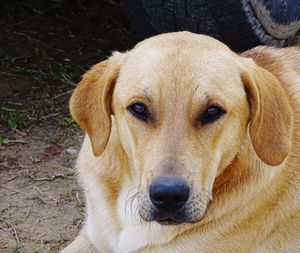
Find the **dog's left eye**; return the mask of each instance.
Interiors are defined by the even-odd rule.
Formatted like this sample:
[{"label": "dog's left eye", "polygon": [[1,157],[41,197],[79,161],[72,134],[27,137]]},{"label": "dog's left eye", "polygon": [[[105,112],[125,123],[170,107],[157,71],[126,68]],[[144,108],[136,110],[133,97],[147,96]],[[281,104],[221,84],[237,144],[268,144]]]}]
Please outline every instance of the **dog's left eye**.
[{"label": "dog's left eye", "polygon": [[134,103],[127,107],[127,109],[132,115],[141,120],[146,121],[147,121],[148,115],[148,111],[146,105],[145,105],[142,103]]},{"label": "dog's left eye", "polygon": [[218,119],[223,115],[226,113],[225,110],[220,107],[216,105],[212,105],[208,107],[201,116],[200,118],[201,124],[205,124],[210,123]]}]

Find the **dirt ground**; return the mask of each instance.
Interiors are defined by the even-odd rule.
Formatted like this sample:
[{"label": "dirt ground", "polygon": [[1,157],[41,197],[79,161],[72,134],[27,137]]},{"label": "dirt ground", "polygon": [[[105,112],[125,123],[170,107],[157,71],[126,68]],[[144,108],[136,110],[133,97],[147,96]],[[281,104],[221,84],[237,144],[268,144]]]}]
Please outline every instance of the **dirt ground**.
[{"label": "dirt ground", "polygon": [[130,48],[140,39],[133,31],[122,10],[119,1],[81,0],[74,1],[54,0],[43,1],[37,0],[15,0],[0,3],[0,131],[0,253],[10,252],[17,253],[57,252],[74,239],[83,223],[84,207],[83,196],[77,181],[73,165],[83,139],[83,133],[74,123],[68,112],[68,101],[71,93],[83,73],[93,64],[103,59],[116,49],[122,51]]}]

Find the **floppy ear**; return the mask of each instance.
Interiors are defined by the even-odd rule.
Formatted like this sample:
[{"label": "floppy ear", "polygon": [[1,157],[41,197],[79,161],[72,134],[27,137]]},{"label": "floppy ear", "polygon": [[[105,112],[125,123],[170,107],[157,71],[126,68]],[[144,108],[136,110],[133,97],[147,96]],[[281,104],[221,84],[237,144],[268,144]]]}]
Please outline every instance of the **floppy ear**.
[{"label": "floppy ear", "polygon": [[250,124],[250,135],[252,143],[256,153],[261,160],[267,164],[273,166],[280,165],[284,160],[288,154],[292,144],[293,113],[287,97],[278,79],[272,74],[266,70],[255,65],[244,69],[241,75],[250,104],[251,109]]},{"label": "floppy ear", "polygon": [[70,100],[70,108],[71,114],[80,127],[87,132],[91,141],[94,155],[99,156],[104,150],[107,144],[110,135],[111,127],[111,104],[113,88],[119,73],[120,66],[120,62],[117,58],[121,55],[116,55],[108,60],[103,61],[93,66],[88,72],[84,74],[82,79],[74,91]]}]

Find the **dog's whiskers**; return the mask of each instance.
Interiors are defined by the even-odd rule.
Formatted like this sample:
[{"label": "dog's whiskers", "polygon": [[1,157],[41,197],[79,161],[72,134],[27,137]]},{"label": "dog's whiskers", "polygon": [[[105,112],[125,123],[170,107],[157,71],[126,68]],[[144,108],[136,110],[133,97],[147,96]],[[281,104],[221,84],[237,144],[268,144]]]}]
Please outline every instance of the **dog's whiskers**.
[{"label": "dog's whiskers", "polygon": [[134,186],[135,187],[131,187],[128,192],[126,196],[125,205],[125,216],[127,211],[127,206],[129,202],[134,197],[136,193],[131,196],[129,195],[133,192],[131,191],[137,190],[138,193],[138,187]]},{"label": "dog's whiskers", "polygon": [[[127,206],[130,205],[130,214],[132,223],[134,223],[135,219],[136,216],[137,218],[137,212],[139,208],[139,204],[138,200],[140,195],[139,188],[140,187],[132,187],[128,192],[126,197],[125,206],[125,216],[127,213]],[[133,194],[132,195],[132,191],[135,191],[133,190],[137,191]],[[133,202],[136,201],[135,203]]]},{"label": "dog's whiskers", "polygon": [[[139,209],[139,205],[138,201],[139,197],[139,192],[138,192],[132,197],[131,202],[131,219],[133,224],[134,222],[134,218],[138,217],[137,216],[136,214],[138,209]],[[136,199],[137,199],[136,204],[137,205],[133,206],[134,203],[132,202]]]}]

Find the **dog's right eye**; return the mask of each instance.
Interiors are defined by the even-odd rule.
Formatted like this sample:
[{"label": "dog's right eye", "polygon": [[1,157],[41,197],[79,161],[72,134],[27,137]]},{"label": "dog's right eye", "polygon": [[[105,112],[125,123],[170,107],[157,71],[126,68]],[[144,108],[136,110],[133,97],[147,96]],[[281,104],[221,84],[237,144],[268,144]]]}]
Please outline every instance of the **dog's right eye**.
[{"label": "dog's right eye", "polygon": [[205,110],[200,119],[200,120],[202,124],[206,124],[211,123],[217,120],[218,119],[226,113],[224,109],[223,109],[219,106],[215,105],[211,105]]},{"label": "dog's right eye", "polygon": [[141,120],[146,121],[147,121],[148,115],[148,111],[146,105],[145,105],[142,103],[134,103],[127,107],[127,110],[135,117]]}]

